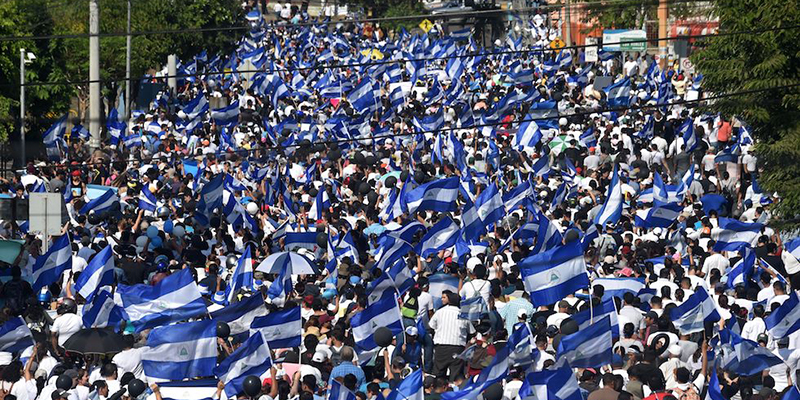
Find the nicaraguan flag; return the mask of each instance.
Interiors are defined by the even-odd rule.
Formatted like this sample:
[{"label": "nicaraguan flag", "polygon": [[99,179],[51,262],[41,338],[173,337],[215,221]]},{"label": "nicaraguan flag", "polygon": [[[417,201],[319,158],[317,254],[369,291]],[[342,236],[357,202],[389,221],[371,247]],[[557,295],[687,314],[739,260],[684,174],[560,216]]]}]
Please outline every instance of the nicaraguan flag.
[{"label": "nicaraguan flag", "polygon": [[268,371],[272,365],[272,361],[270,349],[266,340],[261,334],[254,334],[248,338],[245,342],[226,358],[214,369],[214,374],[225,384],[224,391],[228,398],[234,397],[239,393],[243,391],[243,383],[246,377],[251,375],[260,376]]},{"label": "nicaraguan flag", "polygon": [[587,275],[583,252],[580,242],[574,241],[565,245],[556,247],[551,250],[536,254],[524,259],[518,263],[524,282],[525,288],[530,294],[532,304],[537,307],[553,304],[570,294],[589,286],[589,280]]},{"label": "nicaraguan flag", "polygon": [[203,206],[203,211],[210,213],[212,211],[217,208],[222,209],[223,207],[223,199],[225,174],[218,174],[204,185],[201,191],[201,202]]},{"label": "nicaraguan flag", "polygon": [[139,198],[139,208],[148,211],[155,212],[157,207],[157,200],[155,196],[150,191],[148,185],[144,185],[140,193]]},{"label": "nicaraguan flag", "polygon": [[137,333],[145,329],[152,328],[181,321],[207,313],[207,308],[191,272],[187,269],[183,269],[165,278],[153,286],[141,284],[131,286],[119,284],[117,291],[121,299],[122,305]]},{"label": "nicaraguan flag", "polygon": [[96,213],[100,213],[107,210],[111,210],[115,202],[118,204],[120,199],[115,191],[109,188],[105,193],[98,197],[85,204],[80,210],[80,214],[87,214],[93,211]]},{"label": "nicaraguan flag", "polygon": [[362,311],[354,315],[351,319],[352,334],[359,354],[361,354],[375,350],[378,346],[375,342],[373,335],[375,331],[378,327],[387,327],[391,331],[393,335],[398,335],[403,331],[402,318],[395,296],[385,296],[380,300],[369,305]]},{"label": "nicaraguan flag", "polygon": [[754,272],[756,257],[755,253],[752,248],[748,246],[741,247],[740,253],[742,257],[727,274],[727,286],[732,289],[741,284],[746,285],[750,280]]},{"label": "nicaraguan flag", "polygon": [[542,134],[534,118],[530,113],[519,126],[518,130],[515,136],[514,144],[517,149],[521,150],[525,148],[534,148],[542,140]]},{"label": "nicaraguan flag", "polygon": [[698,287],[696,291],[683,303],[679,306],[671,310],[670,316],[676,328],[683,334],[689,334],[703,330],[705,322],[716,322],[720,320],[720,316],[717,310],[713,300],[702,287]]},{"label": "nicaraguan flag", "polygon": [[559,344],[557,354],[557,359],[565,359],[571,368],[598,368],[611,363],[612,355],[612,330],[609,316],[607,316],[598,322],[592,324],[586,328],[570,335],[563,336]]},{"label": "nicaraguan flag", "polygon": [[243,254],[239,259],[236,267],[233,272],[226,297],[228,303],[232,302],[237,292],[243,288],[253,288],[253,261],[251,255],[251,246],[246,246]]},{"label": "nicaraguan flag", "polygon": [[679,126],[679,135],[683,138],[685,149],[681,150],[687,153],[691,153],[697,148],[698,144],[698,139],[695,132],[693,120],[690,116]]},{"label": "nicaraguan flag", "polygon": [[32,334],[24,319],[20,317],[12,317],[5,322],[0,328],[0,351],[11,353],[21,352],[34,344]]},{"label": "nicaraguan flag", "polygon": [[786,337],[800,329],[800,310],[797,292],[793,290],[787,300],[776,310],[769,314],[765,319],[767,329],[771,334],[774,339],[778,340]]},{"label": "nicaraguan flag", "polygon": [[203,92],[204,91],[200,91],[197,96],[188,103],[181,111],[186,115],[186,120],[192,121],[197,119],[207,112],[209,111],[209,104]]},{"label": "nicaraguan flag", "polygon": [[417,369],[417,370],[407,375],[403,380],[386,398],[386,400],[424,400],[425,394],[423,387],[423,369]]},{"label": "nicaraguan flag", "polygon": [[239,101],[237,100],[231,104],[225,107],[211,110],[211,117],[216,125],[224,127],[233,127],[238,123],[240,111]]},{"label": "nicaraguan flag", "polygon": [[611,85],[604,89],[607,97],[607,103],[610,107],[617,108],[628,107],[630,104],[630,97],[631,89],[630,78],[627,77]]},{"label": "nicaraguan flag", "polygon": [[437,252],[454,246],[461,231],[458,225],[449,217],[446,216],[439,221],[429,230],[416,247],[415,252],[425,257]]},{"label": "nicaraguan flag", "polygon": [[506,207],[506,211],[509,212],[521,205],[524,207],[531,202],[534,194],[532,185],[530,181],[526,180],[504,195],[502,199]]},{"label": "nicaraguan flag", "polygon": [[474,205],[466,210],[462,216],[462,220],[463,232],[466,240],[476,240],[480,235],[484,233],[489,225],[501,219],[506,214],[505,205],[496,184],[492,183],[476,198]]},{"label": "nicaraguan flag", "polygon": [[229,326],[231,336],[235,336],[249,332],[252,323],[256,318],[266,316],[267,312],[264,301],[260,293],[258,293],[215,311],[210,314],[213,319],[226,322]]},{"label": "nicaraguan flag", "polygon": [[619,179],[619,166],[615,165],[613,170],[612,179],[607,191],[605,201],[595,217],[594,223],[599,225],[604,226],[608,223],[615,223],[620,219],[622,212],[624,198],[623,197],[621,183]]},{"label": "nicaraguan flag", "polygon": [[635,295],[642,289],[645,287],[644,278],[599,278],[592,281],[592,286],[602,286],[605,290],[603,300],[612,299],[615,297],[623,298],[624,294],[629,292]]},{"label": "nicaraguan flag", "polygon": [[485,302],[482,296],[478,295],[469,299],[461,300],[460,307],[459,318],[471,321],[479,321],[483,315],[488,313],[488,306]]},{"label": "nicaraguan flag", "polygon": [[64,272],[72,267],[72,249],[69,234],[65,234],[54,241],[46,253],[37,258],[32,269],[32,289],[36,294],[43,288],[59,280]]},{"label": "nicaraguan flag", "polygon": [[98,328],[115,327],[128,318],[125,314],[124,309],[116,304],[110,287],[102,287],[93,298],[91,302],[84,305],[82,312],[82,322],[84,328]]},{"label": "nicaraguan flag", "polygon": [[615,304],[614,299],[610,297],[606,299],[604,295],[604,299],[600,306],[589,309],[573,314],[571,317],[578,325],[580,329],[586,329],[591,325],[599,322],[608,315],[612,329],[612,338],[618,338],[620,334],[619,322],[617,316],[618,316]]},{"label": "nicaraguan flag", "polygon": [[211,320],[200,321],[168,326],[158,327],[152,330],[147,337],[147,345],[141,353],[142,366],[146,377],[149,382],[154,382],[174,380],[178,381],[190,378],[210,376],[214,374],[217,356],[217,341],[216,322]]},{"label": "nicaraguan flag", "polygon": [[638,210],[635,215],[635,226],[646,228],[652,228],[657,227],[666,228],[672,225],[677,219],[680,214],[683,210],[683,207],[677,203],[671,203],[642,210]]},{"label": "nicaraguan flag", "polygon": [[520,400],[536,400],[541,399],[564,400],[583,400],[580,387],[578,385],[578,381],[570,367],[567,366],[556,369],[552,369],[529,373],[519,391],[519,396]]},{"label": "nicaraguan flag", "polygon": [[483,369],[474,382],[469,383],[460,390],[451,392],[442,393],[441,399],[445,400],[473,400],[478,398],[484,390],[496,383],[505,379],[508,374],[508,370],[510,358],[509,355],[510,350],[509,346],[503,346],[502,349],[498,350],[488,367]]},{"label": "nicaraguan flag", "polygon": [[712,231],[712,236],[716,241],[713,251],[736,251],[745,246],[750,246],[756,240],[765,225],[758,223],[746,223],[735,219],[719,217],[718,220],[718,228]]},{"label": "nicaraguan flag", "polygon": [[114,259],[112,249],[110,244],[94,256],[87,266],[75,282],[75,289],[87,302],[91,302],[93,297],[101,287],[113,285],[115,281],[114,268]]},{"label": "nicaraguan flag", "polygon": [[251,336],[258,331],[267,341],[270,348],[274,350],[284,348],[299,347],[302,342],[302,335],[303,331],[300,306],[298,306],[284,310],[272,312],[265,316],[257,317],[254,319],[250,327]]},{"label": "nicaraguan flag", "polygon": [[456,202],[459,192],[459,177],[453,177],[451,178],[437,180],[424,184],[406,193],[405,200],[409,213],[414,213],[420,211],[425,211],[429,210],[439,212],[449,212],[457,210],[458,207]]},{"label": "nicaraguan flag", "polygon": [[332,380],[330,384],[330,388],[328,390],[328,400],[357,400],[356,395],[336,380]]}]

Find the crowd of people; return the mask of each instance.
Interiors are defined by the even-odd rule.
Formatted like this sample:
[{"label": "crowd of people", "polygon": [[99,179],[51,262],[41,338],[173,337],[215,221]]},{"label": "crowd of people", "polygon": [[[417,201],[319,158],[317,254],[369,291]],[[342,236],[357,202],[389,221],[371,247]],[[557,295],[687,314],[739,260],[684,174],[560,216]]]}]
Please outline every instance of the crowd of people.
[{"label": "crowd of people", "polygon": [[[211,392],[195,398],[323,399],[677,399],[796,399],[797,342],[797,245],[770,227],[770,206],[781,199],[758,188],[758,163],[747,124],[733,116],[701,113],[702,77],[675,65],[660,66],[649,55],[599,52],[595,61],[580,47],[553,51],[545,46],[558,35],[545,14],[513,20],[522,29],[484,48],[469,29],[447,32],[440,26],[415,34],[357,22],[313,21],[301,10],[281,7],[279,23],[266,23],[257,7],[246,11],[249,30],[231,56],[202,54],[180,64],[177,88],[167,88],[127,121],[124,109],[110,111],[101,146],[91,149],[81,125],[68,132],[63,119],[44,135],[48,155],[1,185],[11,197],[26,198],[40,192],[62,193],[67,213],[61,236],[49,237],[30,230],[29,220],[3,221],[0,237],[24,241],[17,257],[4,268],[0,338],[0,398],[22,400],[161,398],[169,381],[211,382]],[[117,350],[81,351],[77,347],[102,344],[69,340],[101,327],[116,341]]]}]

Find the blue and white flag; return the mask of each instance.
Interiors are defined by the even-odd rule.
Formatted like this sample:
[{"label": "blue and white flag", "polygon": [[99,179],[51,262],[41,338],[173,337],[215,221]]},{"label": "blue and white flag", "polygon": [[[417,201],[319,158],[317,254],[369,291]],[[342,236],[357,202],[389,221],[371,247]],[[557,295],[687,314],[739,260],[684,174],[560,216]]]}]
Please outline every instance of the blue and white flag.
[{"label": "blue and white flag", "polygon": [[114,269],[114,259],[111,246],[107,245],[105,248],[95,255],[75,282],[75,289],[87,302],[91,302],[93,297],[101,287],[113,285],[115,280]]},{"label": "blue and white flag", "polygon": [[509,212],[521,205],[524,206],[531,203],[534,195],[533,186],[529,180],[526,180],[521,183],[512,190],[503,195],[503,201],[506,207],[506,211]]},{"label": "blue and white flag", "polygon": [[227,397],[235,397],[238,393],[243,392],[243,383],[246,377],[251,375],[260,376],[268,371],[272,365],[272,361],[270,349],[266,340],[261,334],[254,334],[248,338],[245,342],[226,358],[214,369],[214,373],[225,385],[224,390]]},{"label": "blue and white flag", "polygon": [[720,320],[720,316],[717,310],[713,300],[707,293],[701,285],[683,304],[671,310],[670,316],[676,328],[683,334],[689,334],[703,330],[705,322],[716,322]]},{"label": "blue and white flag", "polygon": [[740,253],[743,257],[727,272],[727,286],[732,289],[739,284],[747,285],[754,273],[754,269],[756,260],[756,255],[752,248],[748,246],[741,247]]},{"label": "blue and white flag", "polygon": [[144,185],[140,193],[139,198],[138,204],[139,208],[146,211],[155,212],[157,208],[157,200],[155,196],[151,192],[149,189],[149,185]]},{"label": "blue and white flag", "polygon": [[414,213],[420,211],[425,211],[429,210],[439,212],[448,212],[458,210],[457,200],[460,186],[458,177],[451,178],[437,180],[424,184],[406,193],[405,200],[409,213]]},{"label": "blue and white flag", "polygon": [[532,304],[537,307],[556,303],[568,295],[589,286],[589,281],[580,241],[573,241],[562,246],[556,247],[551,250],[529,256],[518,263],[524,282],[525,288],[530,294]]},{"label": "blue and white flag", "polygon": [[108,189],[105,193],[98,197],[85,204],[80,210],[80,214],[87,214],[93,211],[95,213],[100,213],[107,210],[111,210],[116,201],[118,207],[119,202],[119,198],[116,192],[112,189]]},{"label": "blue and white flag", "polygon": [[124,309],[115,303],[113,294],[110,287],[102,287],[93,298],[92,302],[84,305],[82,312],[82,322],[84,328],[98,328],[115,327],[128,318],[125,314]]},{"label": "blue and white flag", "polygon": [[620,330],[618,319],[618,315],[613,297],[606,299],[604,295],[604,300],[599,306],[584,310],[574,314],[570,317],[578,324],[579,329],[586,329],[591,325],[601,321],[605,316],[609,317],[612,330],[612,338],[619,338]]},{"label": "blue and white flag", "polygon": [[226,322],[230,329],[230,336],[236,336],[250,331],[251,325],[256,318],[266,316],[268,312],[265,306],[265,303],[260,292],[250,296],[209,314],[214,320]]},{"label": "blue and white flag", "polygon": [[137,333],[145,329],[152,328],[177,322],[208,313],[207,308],[190,270],[183,269],[167,277],[154,286],[140,284],[132,286],[119,284],[117,291],[121,299],[122,305]]},{"label": "blue and white flag", "polygon": [[616,223],[620,218],[622,214],[623,203],[624,201],[621,184],[619,177],[619,166],[615,164],[611,181],[607,191],[605,201],[595,217],[594,223],[599,225],[604,226],[608,223]]},{"label": "blue and white flag", "polygon": [[308,214],[310,219],[317,220],[323,220],[323,211],[328,210],[331,206],[331,202],[327,191],[324,186],[320,187],[317,195],[312,203]]},{"label": "blue and white flag", "polygon": [[678,132],[683,139],[685,148],[685,153],[690,153],[694,151],[697,147],[699,143],[699,140],[695,132],[693,120],[690,116],[678,127]]},{"label": "blue and white flag", "polygon": [[403,380],[386,398],[386,400],[424,400],[425,396],[423,385],[423,369],[417,369],[417,370],[407,375]]},{"label": "blue and white flag", "polygon": [[332,380],[330,384],[330,388],[328,390],[328,400],[357,400],[356,395],[336,380]]},{"label": "blue and white flag", "polygon": [[204,114],[209,111],[209,105],[203,91],[200,91],[197,96],[188,103],[186,105],[181,111],[186,115],[185,119],[191,121],[196,120]]},{"label": "blue and white flag", "polygon": [[574,368],[598,368],[611,363],[612,355],[612,331],[610,319],[607,315],[602,320],[572,334],[564,336],[559,344],[557,354],[557,358],[566,360],[569,365]]},{"label": "blue and white flag", "polygon": [[508,339],[507,346],[511,346],[509,354],[510,360],[510,367],[519,367],[526,368],[531,366],[540,356],[539,351],[536,346],[534,336],[528,324],[524,323],[517,323],[514,327],[511,334]]},{"label": "blue and white flag", "polygon": [[445,216],[432,227],[421,240],[415,249],[416,253],[424,257],[437,252],[454,246],[461,231],[458,225],[449,217]]},{"label": "blue and white flag", "polygon": [[800,329],[800,302],[796,291],[792,290],[787,300],[765,318],[767,329],[775,340],[786,337]]},{"label": "blue and white flag", "polygon": [[642,289],[645,287],[644,278],[599,278],[592,281],[592,286],[601,286],[605,289],[603,297],[603,300],[612,299],[615,297],[623,298],[624,294],[629,292],[635,295]]},{"label": "blue and white flag", "polygon": [[201,199],[198,208],[202,208],[205,212],[209,213],[217,208],[222,209],[224,205],[223,203],[223,199],[225,176],[227,174],[218,174],[204,185],[200,195]]},{"label": "blue and white flag", "polygon": [[237,265],[232,274],[229,287],[227,289],[226,299],[228,303],[232,302],[237,292],[243,288],[253,288],[253,262],[251,254],[251,246],[245,246],[245,250],[239,259]]},{"label": "blue and white flag", "polygon": [[637,211],[635,215],[635,226],[646,228],[653,228],[657,227],[666,228],[672,225],[677,219],[680,214],[683,210],[683,207],[677,203],[671,203]]},{"label": "blue and white flag", "polygon": [[746,223],[735,219],[719,217],[718,220],[718,229],[712,230],[712,236],[716,241],[713,251],[736,251],[745,246],[749,246],[755,242],[765,225],[758,223]]},{"label": "blue and white flag", "polygon": [[460,390],[451,392],[445,392],[440,396],[444,400],[475,400],[486,389],[494,384],[503,380],[507,376],[510,358],[509,355],[510,350],[508,346],[503,346],[502,349],[498,350],[491,362],[487,367],[483,369],[474,382],[469,383]]},{"label": "blue and white flag", "polygon": [[32,288],[34,293],[38,293],[41,289],[59,280],[64,272],[72,267],[72,249],[69,234],[65,234],[54,241],[46,253],[37,258],[32,269]]},{"label": "blue and white flag", "polygon": [[630,78],[627,77],[611,85],[604,89],[607,97],[607,103],[610,107],[615,108],[628,107],[630,104],[630,97],[631,89]]},{"label": "blue and white flag", "polygon": [[709,380],[707,392],[705,400],[728,400],[721,394],[721,386],[718,379],[717,374],[717,369],[712,367],[709,373]]},{"label": "blue and white flag", "polygon": [[239,101],[237,100],[227,106],[219,109],[211,109],[211,117],[215,124],[219,126],[226,127],[233,127],[238,123],[240,111]]},{"label": "blue and white flag", "polygon": [[464,212],[462,216],[462,230],[466,240],[477,240],[481,234],[485,233],[489,225],[501,219],[506,213],[504,202],[496,185],[492,183],[475,199],[475,203]]},{"label": "blue and white flag", "polygon": [[540,399],[555,400],[583,400],[580,387],[578,385],[578,381],[570,367],[567,366],[556,369],[551,369],[529,373],[519,391],[519,400],[536,400]]},{"label": "blue and white flag", "polygon": [[265,316],[257,317],[254,319],[250,327],[251,335],[258,331],[267,341],[271,350],[295,347],[299,347],[302,342],[302,335],[303,331],[300,306],[297,306],[290,309],[272,312]]},{"label": "blue and white flag", "polygon": [[378,111],[378,96],[376,96],[375,83],[369,76],[365,76],[348,95],[347,100],[359,113],[372,113]]},{"label": "blue and white flag", "polygon": [[519,126],[518,130],[515,136],[514,142],[515,148],[521,150],[525,148],[534,148],[542,140],[542,134],[533,116],[529,114]]},{"label": "blue and white flag", "polygon": [[478,295],[469,299],[461,300],[460,307],[459,318],[471,321],[479,321],[483,315],[488,314],[488,306],[482,296]]},{"label": "blue and white flag", "polygon": [[34,344],[32,334],[25,321],[22,317],[12,317],[0,327],[0,351],[11,353],[21,352]]},{"label": "blue and white flag", "polygon": [[217,357],[217,341],[216,322],[212,320],[203,320],[176,325],[159,327],[152,330],[147,337],[147,347],[143,349],[141,356],[144,373],[149,382],[155,382],[173,380],[183,380],[188,378],[203,377],[213,375]]},{"label": "blue and white flag", "polygon": [[723,340],[723,342],[732,346],[733,350],[730,358],[725,357],[727,362],[723,364],[723,368],[745,376],[750,376],[768,369],[773,366],[782,364],[783,360],[771,352],[768,348],[760,346],[758,343],[743,338],[728,329],[720,331],[720,337],[730,337],[727,341]]},{"label": "blue and white flag", "polygon": [[403,331],[402,318],[395,296],[387,294],[378,301],[371,303],[362,311],[354,315],[351,319],[352,334],[356,344],[356,348],[359,354],[372,351],[378,347],[373,337],[375,330],[379,327],[387,327],[391,332],[393,336],[399,334]]}]

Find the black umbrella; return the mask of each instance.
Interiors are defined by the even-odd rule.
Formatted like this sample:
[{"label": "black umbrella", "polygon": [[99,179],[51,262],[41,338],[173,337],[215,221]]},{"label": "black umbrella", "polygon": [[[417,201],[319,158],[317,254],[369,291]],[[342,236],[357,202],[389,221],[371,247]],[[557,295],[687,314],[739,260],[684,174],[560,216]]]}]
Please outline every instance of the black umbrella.
[{"label": "black umbrella", "polygon": [[106,328],[92,328],[81,330],[72,335],[64,344],[63,348],[67,351],[84,354],[109,354],[118,353],[124,350],[124,344],[122,336]]}]

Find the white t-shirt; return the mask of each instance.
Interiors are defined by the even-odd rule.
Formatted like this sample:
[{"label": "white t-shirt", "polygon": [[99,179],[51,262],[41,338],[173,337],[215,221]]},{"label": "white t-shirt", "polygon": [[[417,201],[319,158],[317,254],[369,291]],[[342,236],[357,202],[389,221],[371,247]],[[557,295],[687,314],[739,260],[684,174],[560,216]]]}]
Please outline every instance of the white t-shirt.
[{"label": "white t-shirt", "polygon": [[82,329],[82,321],[80,317],[72,312],[58,316],[55,320],[51,328],[51,331],[58,334],[58,345],[63,347],[64,343],[75,333]]},{"label": "white t-shirt", "polygon": [[123,374],[126,372],[132,372],[137,379],[144,379],[141,352],[142,354],[142,348],[132,348],[134,349],[125,350],[114,356],[112,362],[118,366],[119,374]]}]

